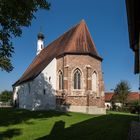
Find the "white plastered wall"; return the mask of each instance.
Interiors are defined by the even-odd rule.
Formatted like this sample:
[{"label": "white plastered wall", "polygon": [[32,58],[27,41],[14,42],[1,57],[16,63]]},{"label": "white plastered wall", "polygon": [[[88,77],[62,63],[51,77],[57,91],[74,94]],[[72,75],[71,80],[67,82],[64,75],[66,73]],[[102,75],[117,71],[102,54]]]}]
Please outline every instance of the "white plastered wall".
[{"label": "white plastered wall", "polygon": [[33,81],[27,82],[17,87],[15,87],[13,99],[14,97],[14,100],[18,100],[19,106],[19,108],[23,108],[32,110],[43,109],[54,109],[56,104],[56,99],[55,95],[56,89],[56,59],[54,58],[46,67]]}]

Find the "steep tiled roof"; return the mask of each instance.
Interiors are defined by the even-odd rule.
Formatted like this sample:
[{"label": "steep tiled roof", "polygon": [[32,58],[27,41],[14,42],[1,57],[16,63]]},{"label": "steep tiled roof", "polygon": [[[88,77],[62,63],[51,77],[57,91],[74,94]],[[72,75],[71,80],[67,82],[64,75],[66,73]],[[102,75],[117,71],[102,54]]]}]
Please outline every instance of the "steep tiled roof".
[{"label": "steep tiled roof", "polygon": [[[127,101],[129,102],[139,100],[139,93],[137,92],[130,92],[130,94],[128,94]],[[106,92],[105,95],[105,100],[106,102],[110,102],[113,97],[115,94],[114,92]]]},{"label": "steep tiled roof", "polygon": [[106,93],[105,94],[105,101],[108,102],[109,100],[109,103],[114,95],[114,93],[112,92],[108,92]]},{"label": "steep tiled roof", "polygon": [[54,58],[56,58],[60,57],[66,54],[78,54],[89,55],[101,61],[102,61],[102,59],[97,52],[93,41],[87,27],[87,26],[83,19],[80,23],[73,27],[68,31],[66,32],[54,41],[51,43],[40,52],[40,54],[38,54],[30,65],[19,80],[12,86],[16,86],[30,80],[34,79]]}]

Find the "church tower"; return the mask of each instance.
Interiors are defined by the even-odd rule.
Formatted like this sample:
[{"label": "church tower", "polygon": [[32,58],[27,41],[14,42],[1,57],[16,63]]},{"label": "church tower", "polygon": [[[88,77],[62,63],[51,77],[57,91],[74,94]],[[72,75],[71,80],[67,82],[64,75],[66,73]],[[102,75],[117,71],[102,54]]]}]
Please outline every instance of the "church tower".
[{"label": "church tower", "polygon": [[37,34],[39,35],[36,37],[38,37],[37,46],[37,53],[36,54],[38,55],[44,47],[44,45],[43,38],[44,40],[44,36],[41,32]]}]

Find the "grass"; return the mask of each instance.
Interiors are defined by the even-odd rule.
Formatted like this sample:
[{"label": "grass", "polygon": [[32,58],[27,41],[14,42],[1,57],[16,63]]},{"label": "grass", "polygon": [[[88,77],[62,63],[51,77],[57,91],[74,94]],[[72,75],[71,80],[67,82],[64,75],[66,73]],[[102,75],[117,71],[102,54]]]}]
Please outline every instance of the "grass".
[{"label": "grass", "polygon": [[110,112],[106,115],[100,115],[100,116],[69,112],[70,113],[65,113],[53,111],[33,111],[35,112],[24,110],[15,109],[11,109],[3,108],[5,109],[0,109],[0,140],[55,140],[127,140],[128,131],[130,122],[133,120],[137,120],[136,116],[128,113],[124,113]]}]

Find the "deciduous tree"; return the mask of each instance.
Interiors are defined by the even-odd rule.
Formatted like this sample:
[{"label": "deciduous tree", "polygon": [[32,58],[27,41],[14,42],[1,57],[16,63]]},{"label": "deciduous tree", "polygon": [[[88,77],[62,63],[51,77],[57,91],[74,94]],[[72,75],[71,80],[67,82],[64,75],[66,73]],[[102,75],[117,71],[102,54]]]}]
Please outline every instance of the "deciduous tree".
[{"label": "deciduous tree", "polygon": [[0,101],[5,102],[11,102],[12,100],[12,95],[13,97],[12,91],[8,91],[6,90],[2,92],[1,91],[0,97]]},{"label": "deciduous tree", "polygon": [[121,81],[116,85],[116,89],[115,87],[114,91],[116,95],[115,100],[120,101],[118,102],[122,103],[122,107],[124,107],[125,103],[126,103],[128,94],[130,93],[130,88],[131,90],[129,83],[126,81]]},{"label": "deciduous tree", "polygon": [[47,9],[47,11],[50,7],[50,3],[47,2],[47,0],[0,0],[0,69],[5,71],[10,72],[13,68],[11,61],[12,53],[14,52],[14,48],[12,44],[12,38],[21,36],[22,32],[22,27],[27,27],[31,25],[31,22],[34,17],[35,19],[35,12],[36,12],[40,9]]}]

